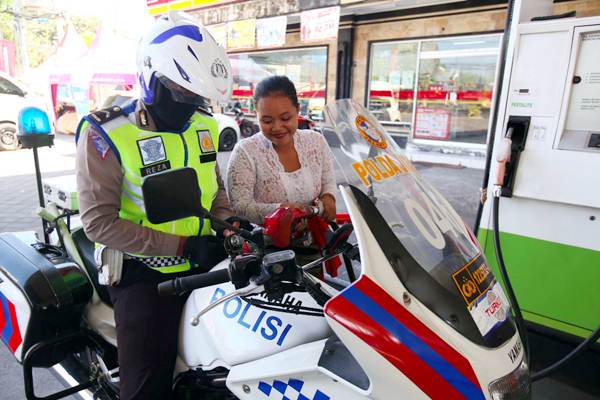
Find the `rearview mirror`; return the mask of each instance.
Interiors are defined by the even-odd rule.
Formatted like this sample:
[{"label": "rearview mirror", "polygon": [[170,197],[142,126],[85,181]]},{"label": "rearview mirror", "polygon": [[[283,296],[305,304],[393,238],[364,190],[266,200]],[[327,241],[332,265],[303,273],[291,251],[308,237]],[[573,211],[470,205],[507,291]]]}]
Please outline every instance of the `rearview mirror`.
[{"label": "rearview mirror", "polygon": [[198,183],[197,175],[194,169],[186,167],[180,169],[170,170],[145,177],[142,182],[142,192],[147,216],[149,221],[154,224],[159,224],[193,216],[201,217],[205,214],[201,204],[201,192]]},{"label": "rearview mirror", "polygon": [[343,244],[346,243],[349,237],[353,231],[353,225],[350,223],[346,223],[333,232],[332,236],[328,240],[323,249],[324,255],[332,255],[339,251]]}]

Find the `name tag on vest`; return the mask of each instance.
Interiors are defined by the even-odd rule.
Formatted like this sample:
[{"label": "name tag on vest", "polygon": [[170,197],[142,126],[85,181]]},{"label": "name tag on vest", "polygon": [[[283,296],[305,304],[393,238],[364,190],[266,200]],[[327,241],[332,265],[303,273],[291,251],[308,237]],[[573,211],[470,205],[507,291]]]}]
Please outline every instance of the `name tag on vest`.
[{"label": "name tag on vest", "polygon": [[167,160],[162,162],[148,166],[140,168],[140,172],[142,177],[143,177],[171,169],[171,167],[170,162]]},{"label": "name tag on vest", "polygon": [[217,160],[217,153],[215,152],[216,153],[205,154],[201,154],[200,157],[200,162],[202,163],[213,162]]}]

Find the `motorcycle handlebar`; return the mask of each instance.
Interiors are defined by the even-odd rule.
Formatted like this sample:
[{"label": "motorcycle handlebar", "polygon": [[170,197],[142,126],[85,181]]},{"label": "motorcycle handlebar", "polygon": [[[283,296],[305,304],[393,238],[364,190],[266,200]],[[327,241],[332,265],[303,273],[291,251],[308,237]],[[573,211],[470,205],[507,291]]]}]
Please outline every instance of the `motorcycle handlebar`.
[{"label": "motorcycle handlebar", "polygon": [[228,268],[223,269],[191,276],[178,278],[160,283],[158,286],[158,292],[160,296],[176,295],[180,295],[198,288],[201,288],[227,282],[230,281],[230,276]]}]

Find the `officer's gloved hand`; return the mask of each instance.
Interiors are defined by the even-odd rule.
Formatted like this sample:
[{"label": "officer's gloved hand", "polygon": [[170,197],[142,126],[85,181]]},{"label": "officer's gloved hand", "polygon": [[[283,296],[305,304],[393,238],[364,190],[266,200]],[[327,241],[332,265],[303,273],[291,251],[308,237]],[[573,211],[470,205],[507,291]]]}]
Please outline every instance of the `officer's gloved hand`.
[{"label": "officer's gloved hand", "polygon": [[185,257],[197,265],[199,270],[203,272],[207,272],[228,256],[223,245],[223,239],[215,236],[203,236],[199,237],[188,237],[184,243],[183,252],[184,257]]},{"label": "officer's gloved hand", "polygon": [[[233,216],[228,218],[225,221],[239,228],[244,229],[250,232],[254,229],[251,223],[246,219],[237,216]],[[227,229],[223,228],[216,230],[218,237],[223,238],[228,235],[224,234],[224,233],[229,232]]]}]

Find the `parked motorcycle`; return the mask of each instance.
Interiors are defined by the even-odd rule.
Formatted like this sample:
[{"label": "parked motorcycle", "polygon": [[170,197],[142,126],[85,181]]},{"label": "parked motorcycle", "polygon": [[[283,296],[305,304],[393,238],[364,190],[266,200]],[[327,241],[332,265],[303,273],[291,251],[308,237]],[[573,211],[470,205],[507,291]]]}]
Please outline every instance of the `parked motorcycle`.
[{"label": "parked motorcycle", "polygon": [[316,123],[313,121],[308,117],[298,114],[298,129],[308,129],[312,130],[316,129]]},{"label": "parked motorcycle", "polygon": [[[294,244],[290,224],[295,216],[288,209],[266,227],[249,232],[239,229],[225,241],[229,257],[208,273],[176,279],[158,285],[163,296],[190,293],[181,318],[178,355],[173,388],[180,398],[297,399],[529,399],[529,371],[504,291],[495,279],[474,236],[445,199],[423,179],[385,131],[364,107],[348,99],[326,106],[325,139],[337,143],[332,152],[336,164],[341,206],[347,208],[349,222],[332,230],[312,260],[299,264],[301,248]],[[49,203],[39,214],[59,231],[60,245],[52,246],[23,233],[0,234],[0,290],[6,327],[1,337],[24,368],[27,399],[35,399],[31,369],[59,364],[81,384],[51,398],[55,398],[84,389],[101,398],[117,398],[118,377],[112,309],[105,288],[97,283],[93,247],[81,229],[71,231],[65,222],[69,212]],[[222,224],[198,205],[199,191],[191,169],[148,176],[143,180],[145,209],[151,221],[165,221],[192,215],[208,217]],[[346,281],[335,276],[343,267],[319,273],[324,262],[341,257],[348,272]],[[355,265],[361,269],[357,279],[350,272]],[[167,210],[160,203],[173,205]]]},{"label": "parked motorcycle", "polygon": [[[240,132],[243,138],[249,137],[260,131],[260,129],[258,125],[252,121],[244,117],[244,113],[241,109],[237,107],[233,109],[234,117],[240,128]],[[309,129],[313,130],[317,129],[316,123],[309,118],[298,114],[298,129]]]},{"label": "parked motorcycle", "polygon": [[234,118],[238,124],[240,128],[240,133],[243,139],[251,136],[260,131],[260,129],[258,125],[252,121],[244,117],[244,113],[241,109],[237,107],[233,109],[234,114]]}]

